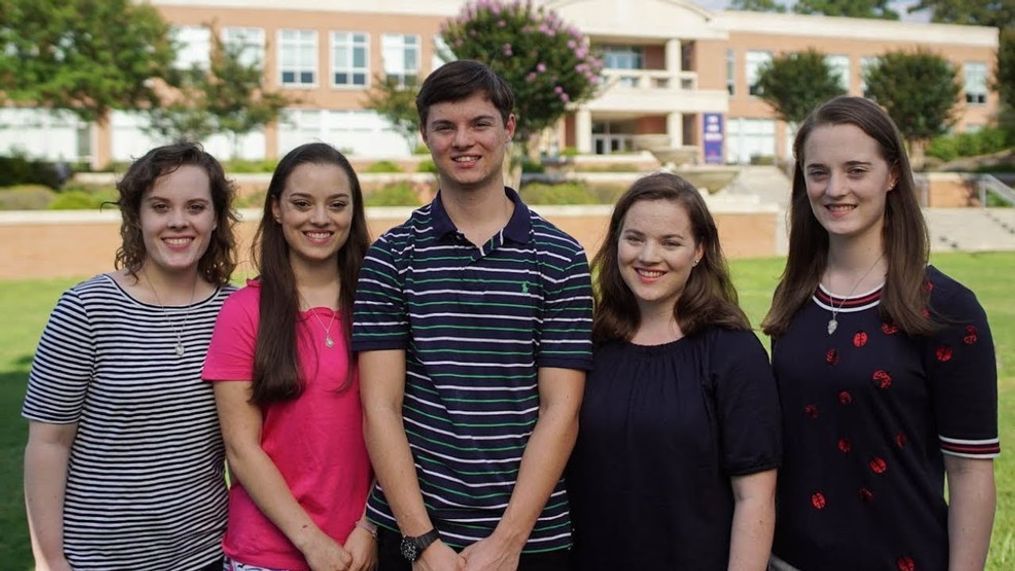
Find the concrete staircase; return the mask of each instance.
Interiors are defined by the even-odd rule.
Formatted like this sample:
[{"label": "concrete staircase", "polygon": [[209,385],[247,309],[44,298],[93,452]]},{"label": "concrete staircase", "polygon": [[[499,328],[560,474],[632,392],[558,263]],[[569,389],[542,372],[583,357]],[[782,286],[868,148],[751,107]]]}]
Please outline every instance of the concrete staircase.
[{"label": "concrete staircase", "polygon": [[977,208],[932,208],[924,209],[924,215],[928,226],[932,251],[968,251],[1015,250],[1015,208]]}]

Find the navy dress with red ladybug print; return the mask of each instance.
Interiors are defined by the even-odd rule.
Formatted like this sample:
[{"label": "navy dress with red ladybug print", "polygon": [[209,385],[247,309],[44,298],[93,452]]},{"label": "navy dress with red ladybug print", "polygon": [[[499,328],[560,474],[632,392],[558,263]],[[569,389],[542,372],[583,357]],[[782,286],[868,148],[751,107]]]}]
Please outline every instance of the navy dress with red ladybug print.
[{"label": "navy dress with red ladybug print", "polygon": [[[944,453],[969,458],[992,458],[1000,454],[997,427],[997,378],[993,343],[984,311],[971,291],[933,267],[928,267],[929,311],[941,328],[931,336],[908,336],[891,323],[883,322],[879,313],[880,289],[847,299],[833,297],[821,288],[795,316],[786,334],[773,340],[773,363],[783,409],[784,459],[779,475],[774,553],[798,569],[916,571],[946,570],[948,559],[947,507],[944,497]],[[828,321],[841,303],[836,331],[828,335]]]}]

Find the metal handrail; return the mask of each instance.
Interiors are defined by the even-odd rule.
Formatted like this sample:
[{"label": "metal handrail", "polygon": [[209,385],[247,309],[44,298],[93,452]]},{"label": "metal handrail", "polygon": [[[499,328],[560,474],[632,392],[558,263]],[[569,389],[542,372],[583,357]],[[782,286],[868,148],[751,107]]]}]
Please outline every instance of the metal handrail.
[{"label": "metal handrail", "polygon": [[1010,205],[1015,206],[1015,190],[1009,187],[994,176],[989,174],[982,174],[977,179],[977,186],[979,194],[980,204],[985,207],[987,203],[986,199],[988,192],[994,194]]}]

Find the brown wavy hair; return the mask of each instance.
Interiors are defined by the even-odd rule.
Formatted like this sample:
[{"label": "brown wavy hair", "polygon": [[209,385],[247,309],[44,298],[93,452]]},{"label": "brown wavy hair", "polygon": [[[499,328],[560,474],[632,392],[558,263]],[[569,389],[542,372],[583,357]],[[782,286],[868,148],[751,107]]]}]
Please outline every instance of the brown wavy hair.
[{"label": "brown wavy hair", "polygon": [[635,296],[622,278],[618,262],[618,245],[625,217],[632,206],[641,201],[667,200],[684,208],[690,220],[695,242],[701,246],[703,254],[699,262],[692,270],[683,291],[674,306],[674,315],[683,333],[690,336],[710,326],[739,330],[750,329],[749,319],[738,305],[738,296],[729,276],[728,267],[720,245],[716,224],[698,190],[679,176],[667,173],[656,173],[639,179],[619,198],[614,209],[603,245],[592,261],[595,278],[596,310],[593,326],[593,340],[597,344],[613,340],[631,340],[640,325],[640,313]]},{"label": "brown wavy hair", "polygon": [[343,389],[351,383],[355,360],[350,348],[354,293],[360,268],[370,243],[361,188],[357,175],[344,155],[326,143],[311,143],[297,147],[284,156],[277,166],[270,181],[261,220],[254,239],[252,251],[255,266],[259,274],[261,293],[252,385],[252,402],[261,406],[295,398],[302,392],[302,386],[297,349],[297,322],[300,308],[296,279],[289,260],[290,248],[280,224],[274,221],[272,205],[280,200],[289,178],[296,168],[305,164],[336,165],[345,172],[350,182],[352,195],[352,217],[348,239],[336,255],[336,273],[340,281],[339,307],[343,317],[342,324],[350,365]]},{"label": "brown wavy hair", "polygon": [[795,161],[791,200],[789,246],[786,266],[774,293],[772,306],[762,323],[765,334],[776,337],[786,332],[794,315],[814,293],[826,268],[829,244],[828,234],[814,216],[807,194],[803,166],[806,161],[804,151],[807,139],[816,127],[828,125],[854,125],[878,143],[881,154],[896,178],[895,186],[887,193],[882,234],[883,252],[888,269],[879,307],[882,318],[911,335],[931,334],[936,328],[930,318],[923,313],[930,294],[924,285],[929,254],[928,232],[918,201],[911,167],[898,129],[887,113],[875,103],[862,97],[840,96],[827,101],[812,112],[799,128],[793,146]]},{"label": "brown wavy hair", "polygon": [[114,265],[116,269],[123,269],[136,279],[148,255],[141,230],[140,209],[143,198],[153,187],[158,179],[169,174],[186,165],[196,166],[204,170],[210,181],[211,198],[217,225],[212,232],[207,249],[198,261],[198,272],[208,282],[221,286],[227,284],[236,264],[234,226],[238,220],[232,205],[235,194],[234,186],[226,177],[221,164],[197,144],[188,141],[154,148],[132,163],[123,177],[116,185],[119,195],[116,205],[120,210],[122,222],[120,228],[121,244],[116,253]]}]

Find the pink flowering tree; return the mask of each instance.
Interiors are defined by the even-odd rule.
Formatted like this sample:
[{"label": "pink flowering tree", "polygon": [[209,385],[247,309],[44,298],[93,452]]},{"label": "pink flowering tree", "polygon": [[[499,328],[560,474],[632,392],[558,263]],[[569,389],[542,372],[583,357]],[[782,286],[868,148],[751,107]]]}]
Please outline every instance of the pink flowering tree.
[{"label": "pink flowering tree", "polygon": [[585,35],[576,28],[562,20],[554,11],[533,5],[531,1],[502,2],[497,0],[475,0],[466,5],[458,15],[443,24],[440,33],[450,52],[446,59],[472,59],[486,63],[511,85],[516,99],[515,111],[517,122],[516,140],[527,146],[533,137],[554,124],[566,113],[569,107],[592,98],[600,81],[602,60],[594,54]]}]

